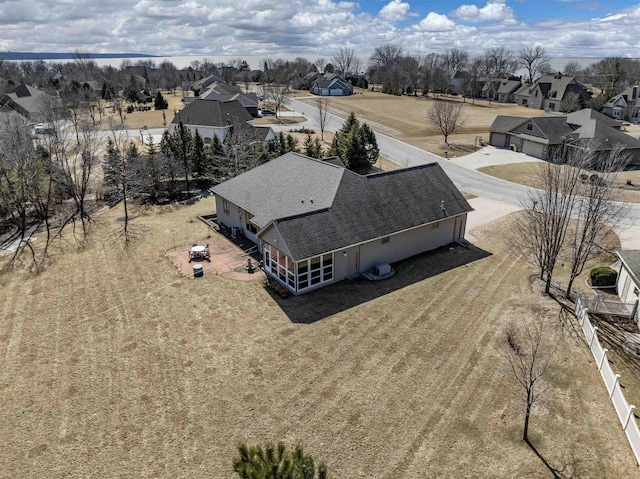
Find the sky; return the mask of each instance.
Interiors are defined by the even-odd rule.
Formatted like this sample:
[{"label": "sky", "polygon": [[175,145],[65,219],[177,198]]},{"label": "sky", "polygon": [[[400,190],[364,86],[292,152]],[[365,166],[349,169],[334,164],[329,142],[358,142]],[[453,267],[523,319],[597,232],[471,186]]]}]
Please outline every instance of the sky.
[{"label": "sky", "polygon": [[319,57],[330,58],[339,47],[350,47],[361,57],[368,58],[374,47],[389,43],[399,44],[405,53],[418,55],[458,48],[477,55],[488,48],[503,46],[515,50],[540,43],[550,57],[577,57],[600,58],[608,56],[640,57],[640,3],[636,0],[429,0],[414,1],[394,0],[341,1],[319,0],[0,0],[0,50],[49,52],[144,53],[163,56],[186,55],[290,57],[298,54],[312,60]]}]

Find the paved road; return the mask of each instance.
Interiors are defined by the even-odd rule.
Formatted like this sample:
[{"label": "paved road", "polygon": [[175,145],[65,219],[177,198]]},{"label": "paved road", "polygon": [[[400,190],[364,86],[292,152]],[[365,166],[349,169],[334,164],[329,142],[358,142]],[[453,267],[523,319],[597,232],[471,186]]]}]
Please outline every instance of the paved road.
[{"label": "paved road", "polygon": [[[459,189],[468,193],[520,207],[521,201],[531,189],[525,186],[499,179],[464,167],[419,148],[380,133],[376,131],[376,136],[381,154],[391,160],[403,166],[413,166],[435,162],[439,163]],[[300,113],[304,112],[309,121],[297,125],[297,127],[305,126],[319,130],[317,118],[317,109],[311,105],[294,99],[286,106],[290,109]],[[636,233],[640,236],[640,204],[630,204],[628,213],[622,223],[632,228],[627,228],[627,237],[631,238],[635,237]],[[326,130],[337,131],[345,120],[335,115],[329,114]],[[289,130],[291,126],[273,125],[274,130]]]}]

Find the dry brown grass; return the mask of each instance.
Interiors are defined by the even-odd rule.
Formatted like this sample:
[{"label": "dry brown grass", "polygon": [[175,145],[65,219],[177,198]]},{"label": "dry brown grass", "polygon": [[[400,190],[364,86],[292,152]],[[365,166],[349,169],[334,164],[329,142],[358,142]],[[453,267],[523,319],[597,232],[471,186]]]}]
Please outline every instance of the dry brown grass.
[{"label": "dry brown grass", "polygon": [[[399,97],[377,92],[366,91],[363,95],[354,95],[346,97],[330,97],[330,110],[343,116],[353,111],[359,119],[366,121],[382,133],[401,140],[444,157],[444,137],[438,132],[430,127],[427,122],[427,112],[435,100],[428,98],[408,96]],[[476,136],[482,136],[484,141],[489,140],[489,128],[497,115],[506,115],[526,117],[538,116],[544,113],[543,110],[532,109],[512,104],[506,104],[476,100],[474,104],[468,99],[464,106],[464,124],[458,132],[450,137],[449,142],[459,147],[450,149],[450,157],[461,156],[473,151]],[[462,97],[443,95],[441,100],[463,102]],[[312,105],[315,99],[300,99]]]},{"label": "dry brown grass", "polygon": [[[537,177],[537,173],[540,163],[530,162],[501,165],[497,165],[484,167],[477,169],[482,173],[512,182],[532,187],[539,187]],[[622,200],[627,202],[636,203],[640,203],[640,170],[634,171],[625,171],[617,174],[616,183],[620,188],[619,192]],[[629,179],[635,187],[629,187],[626,183]],[[595,171],[588,174],[598,174]]]},{"label": "dry brown grass", "polygon": [[[125,129],[139,129],[146,125],[149,128],[161,128],[170,124],[176,113],[184,107],[182,100],[182,93],[178,91],[171,93],[167,91],[162,91],[163,96],[168,103],[168,109],[164,110],[155,110],[140,112],[124,113],[124,125],[121,125],[119,116],[117,112],[113,110],[109,102],[105,102],[105,113],[100,128],[106,130],[110,129],[112,124],[117,127],[121,126]],[[122,107],[125,111],[128,104],[125,102]],[[153,102],[147,105],[153,107]],[[163,111],[165,115],[165,119],[163,121]]]},{"label": "dry brown grass", "polygon": [[[235,477],[231,465],[237,443],[275,441],[304,444],[309,453],[328,464],[332,478],[499,477],[549,478],[548,470],[520,439],[522,417],[512,383],[494,346],[503,325],[515,317],[542,314],[557,318],[559,306],[533,292],[527,277],[533,271],[507,252],[503,239],[511,218],[473,231],[481,248],[442,250],[399,263],[397,276],[384,282],[343,282],[304,296],[283,300],[271,296],[260,284],[210,277],[197,280],[183,278],[162,254],[164,250],[205,237],[207,230],[194,216],[212,211],[213,202],[207,199],[193,206],[147,211],[133,219],[134,243],[126,250],[117,234],[121,212],[117,207],[98,216],[87,245],[78,251],[67,238],[55,247],[51,266],[35,278],[18,270],[0,277],[0,389],[1,477]],[[638,469],[580,332],[572,327],[566,329],[546,395],[533,417],[530,437],[541,453],[555,466],[577,461],[581,477],[639,477]]]}]

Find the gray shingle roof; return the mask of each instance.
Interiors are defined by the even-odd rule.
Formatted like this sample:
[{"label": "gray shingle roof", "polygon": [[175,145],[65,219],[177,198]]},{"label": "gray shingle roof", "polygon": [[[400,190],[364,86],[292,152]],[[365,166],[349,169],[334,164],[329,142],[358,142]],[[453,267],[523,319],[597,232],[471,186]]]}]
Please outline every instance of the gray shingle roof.
[{"label": "gray shingle roof", "polygon": [[295,153],[288,153],[213,187],[214,193],[249,211],[255,215],[251,221],[261,228],[276,219],[331,207],[345,169],[321,160],[317,160]]},{"label": "gray shingle roof", "polygon": [[502,115],[498,115],[490,127],[490,132],[497,133],[507,133],[519,126],[527,122],[528,120],[527,118],[508,116]]},{"label": "gray shingle roof", "polygon": [[364,242],[443,219],[445,215],[440,206],[443,200],[447,216],[453,216],[473,210],[466,200],[437,163],[366,176],[362,176],[345,169],[331,208],[276,220],[275,225],[295,261]]},{"label": "gray shingle roof", "polygon": [[620,258],[633,278],[635,283],[640,286],[640,250],[620,250],[615,252]]},{"label": "gray shingle roof", "polygon": [[195,99],[189,103],[180,111],[175,116],[171,123],[178,124],[181,120],[185,125],[218,127],[222,127],[232,125],[236,119],[241,122],[249,121],[253,119],[244,107],[237,100],[226,102],[222,102],[214,100],[207,100]]}]

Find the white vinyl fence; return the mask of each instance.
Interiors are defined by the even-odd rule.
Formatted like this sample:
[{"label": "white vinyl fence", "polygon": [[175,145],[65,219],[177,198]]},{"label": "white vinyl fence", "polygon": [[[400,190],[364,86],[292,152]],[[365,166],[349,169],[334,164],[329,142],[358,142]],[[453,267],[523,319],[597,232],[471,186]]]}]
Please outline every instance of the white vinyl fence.
[{"label": "white vinyl fence", "polygon": [[609,364],[607,357],[607,349],[603,348],[600,343],[597,336],[597,328],[592,325],[589,319],[587,308],[583,304],[583,296],[578,294],[575,309],[575,313],[605,384],[606,389],[613,404],[636,459],[640,466],[640,430],[634,417],[633,418],[635,406],[629,404],[624,396],[619,383],[619,375],[614,373]]}]

